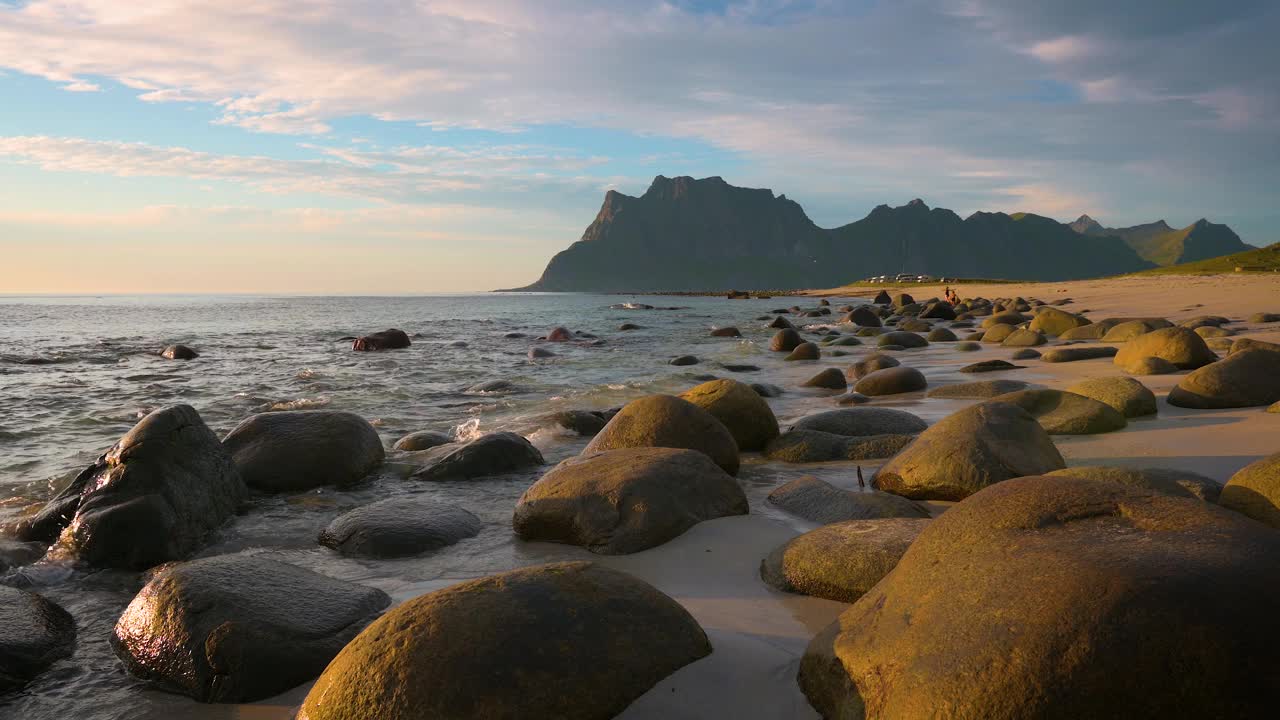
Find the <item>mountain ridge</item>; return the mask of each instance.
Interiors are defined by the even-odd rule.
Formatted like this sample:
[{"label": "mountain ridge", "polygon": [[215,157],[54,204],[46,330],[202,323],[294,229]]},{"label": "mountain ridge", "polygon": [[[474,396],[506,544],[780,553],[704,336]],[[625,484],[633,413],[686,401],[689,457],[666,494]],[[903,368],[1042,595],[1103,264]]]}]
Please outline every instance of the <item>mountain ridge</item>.
[{"label": "mountain ridge", "polygon": [[1236,233],[1224,224],[1215,224],[1202,217],[1184,228],[1173,228],[1163,218],[1154,222],[1123,228],[1106,228],[1086,214],[1069,225],[1072,229],[1084,235],[1099,236],[1107,235],[1120,237],[1142,258],[1159,266],[1183,264],[1248,250],[1252,247],[1243,242]]},{"label": "mountain ridge", "polygon": [[796,202],[767,188],[737,188],[718,176],[699,179],[658,175],[643,194],[634,197],[609,189],[600,209],[579,240],[552,257],[539,280],[519,291],[640,292],[745,289],[791,289],[842,284],[859,277],[908,271],[938,276],[991,277],[1032,280],[1063,280],[1139,271],[1154,267],[1121,238],[1085,227],[1083,232],[1053,219],[1029,213],[975,212],[965,218],[946,208],[931,208],[919,197],[901,206],[877,205],[863,218],[831,229],[819,228]]}]

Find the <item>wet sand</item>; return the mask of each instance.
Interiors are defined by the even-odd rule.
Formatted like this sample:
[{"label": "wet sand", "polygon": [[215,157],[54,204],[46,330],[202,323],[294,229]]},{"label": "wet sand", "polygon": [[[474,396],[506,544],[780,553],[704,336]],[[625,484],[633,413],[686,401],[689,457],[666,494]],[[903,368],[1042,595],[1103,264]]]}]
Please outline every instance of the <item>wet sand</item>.
[{"label": "wet sand", "polygon": [[[625,718],[817,718],[798,688],[794,676],[808,640],[846,608],[845,604],[774,591],[758,579],[759,562],[774,548],[812,526],[783,516],[762,501],[769,488],[803,474],[817,474],[832,483],[856,490],[854,463],[784,466],[747,455],[742,476],[752,503],[751,515],[704,522],[673,541],[645,552],[619,557],[595,556],[580,549],[529,543],[526,548],[531,563],[543,554],[591,559],[641,577],[686,606],[707,631],[715,652],[663,680],[621,715]],[[1242,466],[1280,449],[1280,414],[1267,414],[1264,408],[1202,411],[1170,407],[1163,398],[1184,373],[1138,378],[1158,395],[1158,415],[1132,421],[1124,431],[1089,436],[1053,436],[1069,465],[1102,464],[1176,468],[1196,471],[1222,482]],[[1157,316],[1176,321],[1203,314],[1221,314],[1240,322],[1255,312],[1280,312],[1280,278],[1227,276],[1219,278],[1127,278],[1071,283],[960,287],[962,296],[1039,298],[1047,303],[1068,296],[1075,301],[1064,309],[1098,319],[1113,316]],[[959,374],[958,367],[980,360],[1009,357],[1012,349],[986,345],[978,352],[959,353],[938,342],[929,348],[895,353],[905,364],[925,368],[932,387],[953,382],[999,378],[1022,380],[1044,387],[1064,388],[1081,378],[1122,375],[1110,358],[1055,364],[1021,360],[1022,369],[979,376]],[[862,346],[854,356],[801,363],[772,374],[759,373],[748,380],[781,384],[792,394],[779,415],[784,428],[796,415],[832,409],[832,393],[795,393],[797,381],[827,367],[845,367],[870,349]],[[305,693],[305,686],[266,703],[209,709],[199,717],[284,718]],[[870,406],[897,407],[917,412],[932,422],[978,400],[925,400],[922,392],[877,399]],[[1229,325],[1241,335],[1280,343],[1280,322],[1262,326],[1238,322]],[[449,583],[433,582],[399,588],[393,595],[398,602]],[[843,289],[814,292],[833,298],[869,297],[875,290]],[[763,308],[755,303],[743,306],[741,325],[746,328]],[[918,300],[941,294],[942,286],[907,289]],[[863,464],[869,478],[874,464]]]}]

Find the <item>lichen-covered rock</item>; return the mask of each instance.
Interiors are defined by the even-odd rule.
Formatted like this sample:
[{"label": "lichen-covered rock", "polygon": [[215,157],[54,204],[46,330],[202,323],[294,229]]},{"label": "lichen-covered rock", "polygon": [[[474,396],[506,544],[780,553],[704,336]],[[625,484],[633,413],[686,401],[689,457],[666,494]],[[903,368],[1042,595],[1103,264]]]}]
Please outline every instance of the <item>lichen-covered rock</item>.
[{"label": "lichen-covered rock", "polygon": [[583,455],[564,461],[527,489],[518,503],[513,518],[514,532],[526,539],[579,545],[600,554],[623,554],[636,552],[668,542],[699,522],[724,516],[747,514],[747,500],[737,482],[700,452],[667,448],[630,448]]},{"label": "lichen-covered rock", "polygon": [[453,446],[440,447],[438,456],[433,458],[423,467],[412,474],[413,479],[433,481],[467,480],[522,470],[543,465],[545,461],[540,451],[525,438],[513,432],[497,432],[487,434],[469,442]]},{"label": "lichen-covered rock", "polygon": [[416,555],[450,545],[478,534],[481,528],[480,520],[465,509],[426,498],[391,498],[356,508],[335,518],[319,536],[319,543],[348,556],[379,558],[389,558]]},{"label": "lichen-covered rock", "polygon": [[730,379],[720,379],[701,384],[681,394],[681,398],[705,410],[722,423],[729,430],[741,451],[760,451],[768,442],[779,434],[778,422],[768,403],[751,386]]},{"label": "lichen-covered rock", "polygon": [[137,595],[118,619],[110,642],[130,674],[204,702],[247,702],[273,696],[307,681],[319,674],[342,647],[391,603],[383,591],[328,577],[299,567],[255,556],[225,555],[189,561],[160,569]]},{"label": "lichen-covered rock", "polygon": [[730,474],[736,474],[739,467],[739,448],[730,430],[710,412],[686,400],[668,395],[652,395],[629,402],[582,451],[584,455],[613,449],[645,447],[660,447],[697,450],[704,453]]},{"label": "lichen-covered rock", "polygon": [[57,660],[70,655],[74,651],[76,640],[76,626],[72,616],[57,604],[39,595],[16,588],[0,585],[0,696],[21,687],[44,671]]},{"label": "lichen-covered rock", "polygon": [[230,455],[194,409],[186,405],[174,405],[154,411],[146,416],[37,514],[16,524],[15,533],[20,540],[55,543],[51,554],[69,557],[93,566],[142,570],[163,562],[185,558],[203,546],[209,535],[232,518],[247,493]]},{"label": "lichen-covered rock", "polygon": [[955,506],[925,527],[892,571],[813,641],[801,664],[799,684],[824,718],[874,717],[889,720],[924,717],[1049,719],[1057,718],[1270,717],[1280,688],[1280,620],[1274,611],[1280,600],[1280,533],[1199,500],[1171,496],[1112,483],[1060,477],[1034,477],[999,483]]},{"label": "lichen-covered rock", "polygon": [[893,569],[912,542],[929,523],[929,519],[887,519],[843,521],[823,526],[794,538],[769,554],[761,563],[760,574],[763,581],[777,590],[844,602],[855,602]]},{"label": "lichen-covered rock", "polygon": [[1085,379],[1066,388],[1068,392],[1090,398],[1106,404],[1118,411],[1126,418],[1134,418],[1155,414],[1157,410],[1156,398],[1153,392],[1143,384],[1129,377],[1117,376]]},{"label": "lichen-covered rock", "polygon": [[1011,478],[1040,474],[1065,467],[1065,462],[1048,434],[1035,418],[1018,406],[988,401],[954,413],[927,429],[911,444],[881,468],[875,478],[875,486],[882,490],[915,499],[960,500],[988,486]]},{"label": "lichen-covered rock", "polygon": [[223,445],[231,455],[239,472],[248,486],[259,490],[271,492],[304,490],[327,485],[341,486],[353,484],[368,476],[384,461],[385,453],[381,439],[370,423],[357,414],[341,411],[290,411],[257,414],[246,419],[223,438]]},{"label": "lichen-covered rock", "polygon": [[296,717],[300,720],[418,720],[425,718],[483,718],[487,720],[604,720],[614,717],[668,674],[712,652],[704,632],[688,612],[672,599],[635,577],[588,562],[567,562],[523,568],[466,582],[407,601],[368,627],[337,656],[310,691]]}]

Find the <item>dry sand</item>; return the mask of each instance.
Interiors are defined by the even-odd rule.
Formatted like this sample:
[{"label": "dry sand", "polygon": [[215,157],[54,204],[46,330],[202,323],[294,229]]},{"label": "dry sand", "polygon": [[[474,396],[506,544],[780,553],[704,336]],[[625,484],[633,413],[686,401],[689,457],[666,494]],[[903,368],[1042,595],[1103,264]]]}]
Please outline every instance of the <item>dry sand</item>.
[{"label": "dry sand", "polygon": [[[705,628],[715,649],[712,655],[673,674],[633,704],[621,717],[671,720],[726,717],[738,720],[817,717],[797,687],[794,674],[809,639],[848,606],[841,603],[777,592],[764,585],[757,576],[760,560],[777,546],[806,529],[806,524],[785,519],[762,502],[765,487],[751,491],[752,514],[703,523],[663,546],[625,557],[598,557],[582,551],[580,556],[638,575],[684,604]],[[1069,465],[1104,464],[1182,468],[1225,482],[1232,473],[1261,456],[1280,450],[1280,414],[1264,413],[1265,408],[1201,411],[1170,407],[1163,398],[1182,374],[1141,378],[1159,397],[1158,416],[1134,420],[1123,431],[1091,436],[1054,436]],[[1240,322],[1254,312],[1280,312],[1280,278],[1259,276],[1179,277],[1162,276],[1045,284],[960,286],[961,296],[1034,297],[1049,302],[1068,296],[1075,302],[1063,308],[1098,319],[1111,316],[1160,316],[1176,321],[1203,314],[1224,315]],[[957,374],[958,367],[979,360],[1010,357],[1011,349],[996,346],[961,354],[941,345],[898,354],[905,364],[926,367],[931,386],[994,377],[1025,380],[1045,387],[1064,388],[1082,377],[1121,375],[1109,358],[1061,364],[1021,361],[1024,369],[978,376]],[[932,421],[977,401],[924,399],[922,393],[877,400],[874,405],[906,408]],[[306,691],[304,687],[261,705],[224,708],[217,718],[283,718]],[[789,478],[811,473],[853,489],[853,463],[788,466]],[[1260,327],[1237,323],[1242,335],[1280,342],[1280,322]],[[745,483],[770,483],[760,461],[748,460],[743,475]],[[864,287],[817,291],[813,294],[838,297],[869,297],[877,289]],[[802,396],[804,413],[832,409],[830,396]],[[906,288],[917,300],[942,295],[942,285]],[[435,583],[405,589],[395,597],[400,601],[448,583]],[[757,378],[795,389],[794,378],[771,376]],[[818,365],[844,367],[855,358],[824,358]],[[530,543],[531,562],[536,561],[539,543]],[[757,311],[744,305],[744,324]],[[804,364],[803,375],[817,372],[813,364]],[[798,414],[795,405],[781,419]]]}]

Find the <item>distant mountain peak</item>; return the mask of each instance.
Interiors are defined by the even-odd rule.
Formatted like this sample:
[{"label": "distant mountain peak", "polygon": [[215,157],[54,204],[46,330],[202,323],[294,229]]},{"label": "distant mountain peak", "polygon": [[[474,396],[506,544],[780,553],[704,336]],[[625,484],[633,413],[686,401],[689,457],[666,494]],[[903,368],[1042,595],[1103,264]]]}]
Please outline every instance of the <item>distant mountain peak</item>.
[{"label": "distant mountain peak", "polygon": [[906,207],[913,208],[929,209],[928,205],[920,198],[915,198],[908,203]]},{"label": "distant mountain peak", "polygon": [[1083,235],[1098,235],[1105,234],[1105,228],[1098,222],[1087,214],[1083,214],[1068,226],[1076,232]]}]

